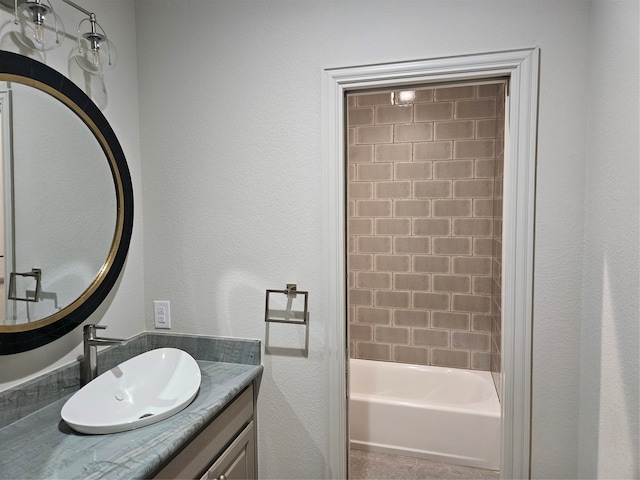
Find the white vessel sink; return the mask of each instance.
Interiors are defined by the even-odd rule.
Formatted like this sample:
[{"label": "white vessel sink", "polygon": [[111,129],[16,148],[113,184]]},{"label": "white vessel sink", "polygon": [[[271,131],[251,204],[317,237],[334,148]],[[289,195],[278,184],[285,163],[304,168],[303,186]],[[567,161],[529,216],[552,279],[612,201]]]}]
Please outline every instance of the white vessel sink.
[{"label": "white vessel sink", "polygon": [[199,367],[193,357],[181,350],[173,348],[159,348],[141,354],[122,363],[94,379],[73,395],[64,405],[61,411],[61,417],[70,427],[79,432],[93,434],[102,434],[120,432],[137,428],[158,422],[180,411],[190,404],[197,394],[201,383],[201,373]]}]

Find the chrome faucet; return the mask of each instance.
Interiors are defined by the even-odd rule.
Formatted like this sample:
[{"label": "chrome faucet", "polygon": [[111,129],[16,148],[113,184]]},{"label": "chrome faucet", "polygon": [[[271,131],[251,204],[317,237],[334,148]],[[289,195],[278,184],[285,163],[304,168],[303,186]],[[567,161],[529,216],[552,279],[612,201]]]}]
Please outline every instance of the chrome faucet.
[{"label": "chrome faucet", "polygon": [[84,385],[88,383],[97,376],[97,345],[124,345],[128,340],[103,337],[97,338],[96,329],[106,329],[106,326],[88,324],[83,327],[83,336],[84,356],[82,364],[82,373],[81,384]]}]

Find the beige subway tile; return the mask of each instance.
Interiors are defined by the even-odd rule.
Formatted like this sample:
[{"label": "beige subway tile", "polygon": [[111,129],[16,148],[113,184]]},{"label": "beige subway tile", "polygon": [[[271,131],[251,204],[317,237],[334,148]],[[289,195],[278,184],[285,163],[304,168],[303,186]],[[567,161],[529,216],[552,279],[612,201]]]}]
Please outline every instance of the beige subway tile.
[{"label": "beige subway tile", "polygon": [[367,254],[352,254],[348,256],[348,268],[351,270],[363,270],[368,271],[372,270],[373,266],[373,255]]},{"label": "beige subway tile", "polygon": [[458,86],[456,87],[444,87],[435,89],[434,100],[437,101],[453,100],[462,99],[474,98],[475,94],[475,90],[474,86]]},{"label": "beige subway tile", "polygon": [[374,156],[374,145],[353,145],[348,147],[348,161],[351,163],[369,163],[373,162]]},{"label": "beige subway tile", "polygon": [[490,198],[485,198],[481,199],[473,199],[473,217],[493,217],[493,210],[494,200]]},{"label": "beige subway tile", "polygon": [[407,255],[376,255],[375,260],[375,271],[408,272],[411,268],[411,256]]},{"label": "beige subway tile", "polygon": [[455,275],[433,275],[433,292],[440,292],[463,293],[469,293],[471,290],[471,276]]},{"label": "beige subway tile", "polygon": [[357,127],[356,134],[356,144],[362,144],[393,143],[393,127],[390,125],[382,125],[380,126],[365,126]]},{"label": "beige subway tile", "polygon": [[[453,180],[453,189],[454,197],[461,198],[466,198],[491,197],[493,193],[493,179],[474,179],[472,180]],[[361,165],[359,167],[367,167],[371,165]]]},{"label": "beige subway tile", "polygon": [[471,369],[475,370],[490,371],[491,369],[491,354],[488,352],[473,351],[471,354]]},{"label": "beige subway tile", "polygon": [[366,341],[370,342],[373,341],[373,327],[370,325],[366,325],[351,323],[349,327],[350,340],[357,340]]},{"label": "beige subway tile", "polygon": [[356,322],[360,323],[382,325],[391,325],[391,315],[392,311],[390,309],[382,308],[373,308],[366,306],[358,306],[356,312]]},{"label": "beige subway tile", "polygon": [[468,120],[466,121],[443,121],[434,123],[434,140],[474,139],[474,129],[475,125],[473,120]]},{"label": "beige subway tile", "polygon": [[473,256],[491,256],[493,253],[493,246],[494,240],[490,237],[485,238],[479,237],[475,237],[477,238],[473,238]]},{"label": "beige subway tile", "polygon": [[356,215],[360,217],[390,217],[392,213],[392,208],[393,202],[390,200],[358,200],[356,203]]},{"label": "beige subway tile", "polygon": [[356,179],[357,173],[357,169],[356,165],[352,164],[349,164],[351,165],[348,165],[348,169],[347,176],[349,181],[355,181]]},{"label": "beige subway tile", "polygon": [[371,306],[373,303],[373,293],[371,290],[367,290],[351,289],[349,292],[349,303],[353,305],[360,305]]},{"label": "beige subway tile", "polygon": [[349,109],[354,108],[356,108],[357,104],[357,100],[356,95],[350,94],[348,94],[347,97],[347,106]]},{"label": "beige subway tile", "polygon": [[427,328],[429,325],[430,312],[423,310],[405,310],[395,309],[393,312],[393,321],[394,325],[410,327],[418,327]]},{"label": "beige subway tile", "polygon": [[355,288],[356,287],[355,282],[355,275],[350,272],[350,273],[347,277],[348,288],[351,289]]},{"label": "beige subway tile", "polygon": [[453,102],[448,102],[446,103],[432,103],[416,104],[414,108],[414,122],[425,122],[441,120],[453,120],[454,106]]},{"label": "beige subway tile", "polygon": [[375,337],[375,341],[384,343],[399,344],[408,345],[410,338],[410,328],[396,327],[376,326],[374,331]]},{"label": "beige subway tile", "polygon": [[413,298],[413,308],[422,308],[434,310],[448,310],[450,306],[450,295],[446,293],[437,293],[415,292],[412,294]]},{"label": "beige subway tile", "polygon": [[458,101],[455,104],[455,119],[470,119],[492,117],[496,117],[496,102],[495,98],[487,98],[485,99],[468,100]]},{"label": "beige subway tile", "polygon": [[453,220],[453,235],[460,236],[489,236],[492,232],[492,220],[489,218],[457,218]]},{"label": "beige subway tile", "polygon": [[441,236],[449,235],[451,230],[451,220],[443,218],[413,218],[413,235],[430,235],[432,236],[437,235]]},{"label": "beige subway tile", "polygon": [[432,250],[435,255],[470,255],[472,246],[471,238],[459,237],[437,237],[432,239]]},{"label": "beige subway tile", "polygon": [[433,94],[434,90],[430,88],[428,89],[419,89],[415,91],[415,96],[414,103],[431,102],[433,101]]},{"label": "beige subway tile", "polygon": [[422,88],[424,89],[420,89],[416,90],[416,97],[414,101],[413,100],[414,103],[433,102],[433,88]]},{"label": "beige subway tile", "polygon": [[431,322],[433,328],[456,330],[470,330],[470,314],[466,313],[442,312],[432,312],[432,318]]},{"label": "beige subway tile", "polygon": [[427,180],[423,181],[414,181],[414,197],[419,198],[442,198],[451,197],[452,186],[450,180]]},{"label": "beige subway tile", "polygon": [[495,159],[478,159],[474,161],[474,178],[494,178],[495,164]]},{"label": "beige subway tile", "polygon": [[[483,139],[481,140],[458,140],[454,141],[454,151],[453,158],[459,159],[470,158],[493,158],[495,155],[495,140],[489,139]],[[373,127],[359,127],[362,128],[375,128]],[[357,142],[360,143],[368,143],[366,142]]]},{"label": "beige subway tile", "polygon": [[356,96],[357,100],[357,106],[360,107],[374,106],[385,105],[390,105],[393,103],[392,96],[391,92],[383,92],[379,93],[363,94]]},{"label": "beige subway tile", "polygon": [[356,129],[352,127],[350,128],[348,128],[348,140],[347,142],[349,146],[355,145],[355,141]]},{"label": "beige subway tile", "polygon": [[427,254],[431,252],[431,242],[429,237],[411,236],[407,237],[394,237],[393,253],[401,254],[405,253],[412,254]]},{"label": "beige subway tile", "polygon": [[499,95],[500,87],[505,84],[502,82],[498,83],[495,83],[480,85],[477,86],[477,98],[488,97],[495,97]]},{"label": "beige subway tile", "polygon": [[419,347],[399,345],[393,345],[393,362],[406,363],[416,365],[429,365],[429,349],[424,347]]},{"label": "beige subway tile", "polygon": [[492,292],[493,277],[489,276],[474,276],[473,279],[473,290],[472,290],[474,294],[481,294],[490,295]]},{"label": "beige subway tile", "polygon": [[394,217],[428,217],[431,213],[431,200],[395,200],[393,203]]},{"label": "beige subway tile", "polygon": [[357,358],[374,360],[387,361],[391,361],[391,345],[387,344],[382,344],[363,342],[357,342]]},{"label": "beige subway tile", "polygon": [[357,250],[356,245],[356,237],[354,236],[350,236],[348,239],[348,253],[356,253]]},{"label": "beige subway tile", "polygon": [[373,198],[373,183],[369,182],[349,182],[347,187],[348,191],[348,195],[350,199],[369,199]]},{"label": "beige subway tile", "polygon": [[398,143],[403,142],[420,142],[431,141],[433,138],[433,127],[432,123],[417,123],[415,124],[399,124],[394,126],[394,142]]},{"label": "beige subway tile", "polygon": [[441,349],[433,348],[431,351],[431,365],[455,368],[470,368],[470,351]]},{"label": "beige subway tile", "polygon": [[409,235],[411,232],[411,220],[407,218],[378,218],[375,223],[375,230],[377,235]]},{"label": "beige subway tile", "polygon": [[362,272],[357,272],[357,280],[356,284],[358,288],[371,289],[392,289],[392,273]]},{"label": "beige subway tile", "polygon": [[413,272],[436,273],[448,273],[450,270],[450,258],[445,256],[414,256],[412,260]]},{"label": "beige subway tile", "polygon": [[491,333],[492,329],[492,316],[484,314],[472,314],[472,330],[474,331]]},{"label": "beige subway tile", "polygon": [[437,199],[432,201],[433,213],[431,214],[435,217],[470,217],[472,214],[472,199]]},{"label": "beige subway tile", "polygon": [[348,126],[373,125],[374,123],[374,108],[362,108],[360,109],[356,108],[354,109],[348,109]]},{"label": "beige subway tile", "polygon": [[413,161],[430,160],[443,160],[452,158],[453,147],[451,141],[443,141],[439,142],[413,143]]},{"label": "beige subway tile", "polygon": [[496,129],[497,123],[496,125],[497,120],[494,118],[490,119],[486,119],[476,120],[476,139],[489,138],[496,138],[497,128]]},{"label": "beige subway tile", "polygon": [[392,253],[392,237],[373,236],[369,237],[361,236],[357,238],[357,249],[359,253]]},{"label": "beige subway tile", "polygon": [[459,349],[464,349],[484,351],[490,351],[490,335],[485,333],[471,332],[456,332],[451,332],[451,342],[452,348]]},{"label": "beige subway tile", "polygon": [[390,163],[382,163],[378,164],[357,164],[357,177],[358,181],[368,181],[391,180],[393,177],[393,165]]},{"label": "beige subway tile", "polygon": [[448,347],[450,339],[450,332],[446,330],[421,329],[415,328],[412,331],[412,345],[419,345],[435,347]]},{"label": "beige subway tile", "polygon": [[433,162],[433,175],[435,179],[454,179],[473,178],[474,174],[474,164],[472,160],[464,160],[458,161],[449,160],[445,161],[439,161]]},{"label": "beige subway tile", "polygon": [[408,308],[410,304],[410,292],[405,292],[389,291],[377,290],[375,293],[375,305],[379,307],[404,308]]},{"label": "beige subway tile", "polygon": [[375,145],[374,161],[379,162],[408,162],[412,161],[413,155],[413,145],[410,143],[397,143],[393,144],[389,144]]},{"label": "beige subway tile", "polygon": [[409,105],[401,105],[397,106],[380,106],[375,108],[375,124],[383,124],[406,123],[411,122],[413,118],[413,106]]},{"label": "beige subway tile", "polygon": [[430,289],[430,275],[413,273],[395,273],[393,283],[395,290],[427,291]]},{"label": "beige subway tile", "polygon": [[453,273],[460,274],[483,275],[491,275],[491,257],[457,257],[453,259]]},{"label": "beige subway tile", "polygon": [[428,161],[423,161],[419,162],[394,163],[394,177],[396,180],[413,179],[428,179],[432,178],[432,162]]},{"label": "beige subway tile", "polygon": [[460,295],[454,294],[452,302],[453,304],[452,310],[458,312],[485,313],[490,313],[490,296],[470,295]]},{"label": "beige subway tile", "polygon": [[350,235],[373,235],[373,219],[369,218],[350,218],[348,222],[348,231]]},{"label": "beige subway tile", "polygon": [[411,182],[406,181],[404,182],[396,181],[394,182],[377,182],[375,186],[376,198],[407,198],[411,196]]}]

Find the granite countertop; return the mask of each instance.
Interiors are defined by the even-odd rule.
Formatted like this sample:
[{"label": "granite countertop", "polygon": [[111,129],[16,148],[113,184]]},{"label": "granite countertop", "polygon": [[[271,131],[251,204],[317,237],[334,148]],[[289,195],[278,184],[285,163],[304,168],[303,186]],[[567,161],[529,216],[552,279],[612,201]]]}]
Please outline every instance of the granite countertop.
[{"label": "granite countertop", "polygon": [[0,478],[7,479],[91,479],[98,478],[121,479],[144,478],[153,474],[189,441],[239,393],[262,374],[262,366],[254,361],[250,364],[221,361],[200,360],[195,356],[203,374],[199,393],[192,403],[182,411],[160,422],[131,431],[104,435],[88,435],[75,432],[61,420],[60,411],[72,392],[0,428]]}]

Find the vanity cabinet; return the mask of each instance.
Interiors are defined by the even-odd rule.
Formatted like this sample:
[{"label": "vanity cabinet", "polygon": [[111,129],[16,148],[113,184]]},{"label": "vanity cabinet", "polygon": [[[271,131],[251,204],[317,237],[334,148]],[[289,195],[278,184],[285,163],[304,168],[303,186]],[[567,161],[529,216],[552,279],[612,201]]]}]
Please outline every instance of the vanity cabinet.
[{"label": "vanity cabinet", "polygon": [[226,406],[224,410],[159,471],[152,477],[160,479],[231,479],[257,479],[255,395],[256,388],[251,384]]}]

